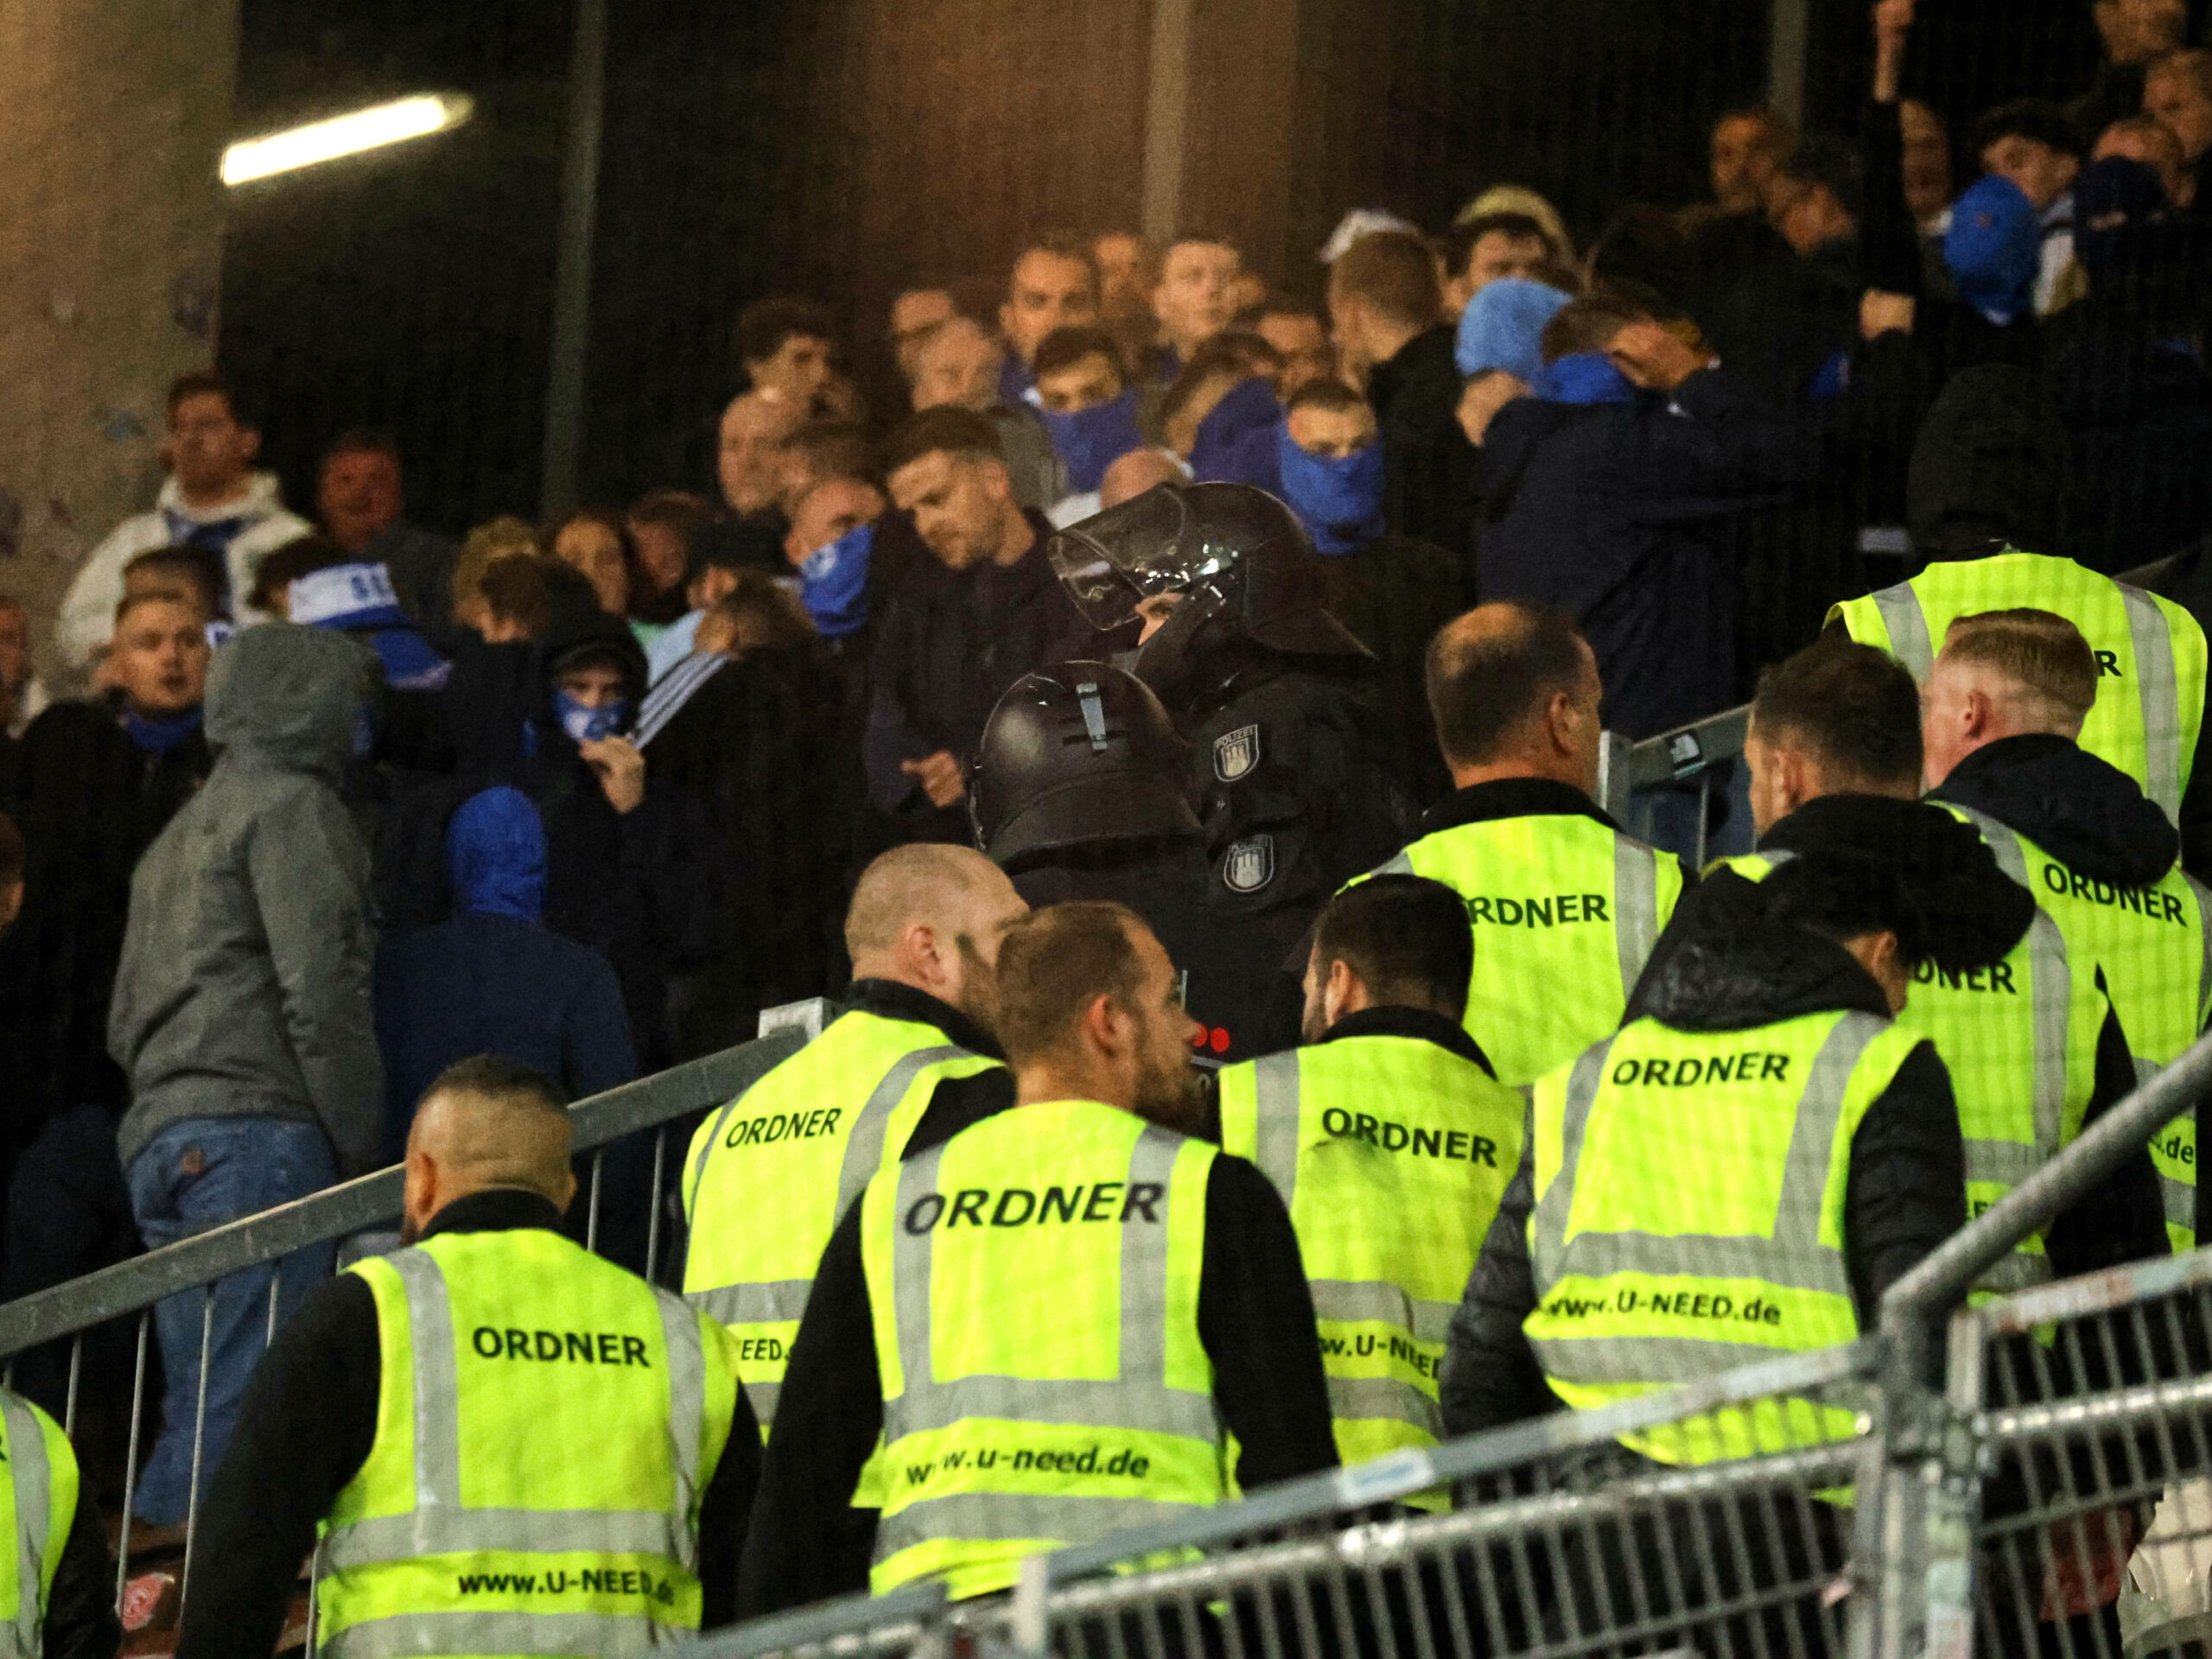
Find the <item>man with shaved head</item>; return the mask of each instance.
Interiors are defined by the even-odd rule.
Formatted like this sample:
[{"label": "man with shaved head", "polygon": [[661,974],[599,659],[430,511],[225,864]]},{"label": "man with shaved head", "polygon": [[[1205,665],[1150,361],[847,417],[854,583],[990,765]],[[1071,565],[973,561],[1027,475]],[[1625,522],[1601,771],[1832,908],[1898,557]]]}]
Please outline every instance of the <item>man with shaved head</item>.
[{"label": "man with shaved head", "polygon": [[854,982],[846,1010],[812,1042],[706,1121],[692,1140],[683,1176],[691,1235],[684,1275],[685,1296],[737,1333],[747,1390],[765,1433],[772,1424],[786,1360],[822,1251],[841,1217],[871,1177],[1011,1105],[1014,1091],[995,1039],[995,970],[1001,937],[1029,910],[1006,875],[977,851],[925,842],[896,849],[874,860],[857,882],[844,925]]},{"label": "man with shaved head", "polygon": [[1376,873],[1417,874],[1442,882],[1461,894],[1474,935],[1474,963],[1465,1026],[1509,1086],[1528,1084],[1618,1028],[1630,994],[1685,883],[1678,860],[1633,841],[1597,804],[1602,688],[1593,652],[1566,613],[1522,603],[1480,605],[1440,629],[1427,652],[1426,688],[1439,741],[1455,791],[1424,815],[1415,840]]},{"label": "man with shaved head", "polygon": [[402,1250],[362,1262],[313,1292],[263,1359],[208,1497],[180,1654],[258,1656],[276,1641],[304,1555],[318,1550],[317,1630],[334,1652],[366,1638],[408,1652],[632,1652],[733,1618],[737,1554],[759,1473],[758,1429],[739,1377],[739,1342],[711,1319],[562,1236],[562,1216],[575,1194],[570,1119],[552,1082],[517,1063],[484,1055],[448,1067],[422,1097],[406,1148]]}]

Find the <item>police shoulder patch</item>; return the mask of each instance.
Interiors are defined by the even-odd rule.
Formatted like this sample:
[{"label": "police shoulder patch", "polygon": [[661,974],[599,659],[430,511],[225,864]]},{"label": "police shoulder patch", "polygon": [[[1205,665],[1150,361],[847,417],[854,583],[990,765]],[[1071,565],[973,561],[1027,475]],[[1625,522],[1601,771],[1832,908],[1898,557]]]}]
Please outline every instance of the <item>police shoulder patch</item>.
[{"label": "police shoulder patch", "polygon": [[1224,885],[1237,893],[1253,893],[1264,888],[1273,879],[1275,873],[1274,840],[1271,835],[1262,834],[1232,843],[1224,856],[1220,870]]},{"label": "police shoulder patch", "polygon": [[1250,773],[1259,765],[1261,758],[1260,728],[1253,723],[1226,734],[1215,740],[1213,747],[1213,767],[1217,780],[1225,783],[1232,783]]}]

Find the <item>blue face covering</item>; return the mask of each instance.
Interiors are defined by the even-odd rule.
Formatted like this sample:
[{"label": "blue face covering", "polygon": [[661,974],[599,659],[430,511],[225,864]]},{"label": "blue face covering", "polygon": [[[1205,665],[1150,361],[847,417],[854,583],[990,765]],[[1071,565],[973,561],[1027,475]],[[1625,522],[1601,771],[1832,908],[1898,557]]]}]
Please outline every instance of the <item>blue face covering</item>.
[{"label": "blue face covering", "polygon": [[614,734],[620,728],[627,711],[627,699],[615,698],[596,708],[587,707],[566,692],[556,689],[555,695],[556,706],[563,728],[576,743],[602,740]]},{"label": "blue face covering", "polygon": [[1319,552],[1328,556],[1350,554],[1382,533],[1383,526],[1383,453],[1380,442],[1372,442],[1347,457],[1332,458],[1313,455],[1293,442],[1286,427],[1280,435],[1279,459],[1283,498],[1307,529]]},{"label": "blue face covering", "polygon": [[1567,355],[1544,367],[1534,386],[1535,395],[1542,400],[1580,405],[1628,403],[1634,399],[1635,388],[1607,356],[1600,353],[1584,353]]},{"label": "blue face covering", "polygon": [[873,550],[873,524],[861,524],[810,555],[799,564],[803,601],[822,637],[834,639],[855,632],[867,623],[867,585]]},{"label": "blue face covering", "polygon": [[158,718],[144,717],[126,708],[123,716],[123,728],[134,744],[149,753],[166,754],[183,744],[202,726],[202,710],[197,707],[178,715]]},{"label": "blue face covering", "polygon": [[1089,493],[1098,490],[1106,468],[1116,459],[1144,446],[1137,422],[1135,391],[1129,388],[1111,401],[1071,414],[1039,410],[1053,445],[1068,469],[1071,493]]}]

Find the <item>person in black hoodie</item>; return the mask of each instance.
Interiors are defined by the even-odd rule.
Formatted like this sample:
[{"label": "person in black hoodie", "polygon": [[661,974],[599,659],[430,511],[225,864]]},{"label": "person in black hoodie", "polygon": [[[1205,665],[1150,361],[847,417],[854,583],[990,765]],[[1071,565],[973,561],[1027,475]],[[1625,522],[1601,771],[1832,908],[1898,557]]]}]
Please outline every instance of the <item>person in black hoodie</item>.
[{"label": "person in black hoodie", "polygon": [[[1643,985],[1622,1033],[1573,1064],[1578,1077],[1596,1055],[1602,1078],[1579,1157],[1586,1170],[1592,1148],[1613,1144],[1598,1115],[1619,1114],[1634,1140],[1648,1141],[1662,1105],[1681,1115],[1685,1164],[1717,1137],[1758,1122],[1742,1090],[1639,1088],[1632,1059],[1624,1079],[1620,1053],[1709,1052],[1700,1042],[1737,1052],[1802,1049],[1808,1017],[1829,1016],[1833,1035],[1859,1023],[1859,1042],[1895,1041],[1888,1025],[1911,966],[1934,952],[1927,902],[1940,895],[1897,861],[1819,854],[1796,860],[1762,884],[1731,883],[1730,902],[1699,904],[1695,930]],[[1963,1141],[1947,1072],[1932,1045],[1920,1041],[1898,1059],[1893,1045],[1879,1059],[1890,1075],[1837,1155],[1847,1160],[1841,1206],[1840,1262],[1858,1330],[1872,1331],[1883,1294],[1966,1222]],[[1758,1541],[1734,1567],[1755,1586],[1824,1583],[1844,1556],[1835,1511],[1820,1504],[1780,1525],[1770,1505],[1756,1499],[1684,1506],[1656,1527],[1592,1543],[1613,1567],[1628,1548],[1627,1573],[1593,1573],[1576,1548],[1538,1568],[1534,1581],[1602,1629],[1630,1617],[1666,1644],[1653,1615],[1696,1623],[1722,1586],[1684,1540],[1720,1530]],[[1538,1084],[1538,1120],[1452,1318],[1441,1379],[1441,1413],[1447,1435],[1468,1435],[1566,1408],[1523,1326],[1539,1316],[1538,1270],[1560,1276],[1565,1252],[1532,1235],[1531,1217],[1552,1214],[1558,1181],[1536,1205],[1535,1157],[1547,1084]],[[1683,1317],[1656,1341],[1618,1333],[1604,1344],[1609,1361],[1643,1357],[1620,1378],[1684,1383],[1736,1363],[1745,1327]],[[1653,1274],[1700,1274],[1699,1236],[1676,1237],[1675,1208],[1653,1234],[1634,1232],[1639,1204],[1668,1205],[1663,1182],[1624,1191],[1623,1170],[1607,1167],[1605,1243],[1630,1243]],[[1802,1624],[1809,1651],[1829,1649],[1810,1597],[1770,1612],[1768,1646],[1798,1647],[1780,1628],[1784,1619]],[[1606,1582],[1654,1586],[1649,1606],[1630,1611]],[[1653,1473],[1646,1452],[1623,1445],[1613,1453],[1631,1473]],[[1786,1324],[1762,1345],[1777,1359],[1790,1350]],[[1566,1317],[1554,1302],[1544,1304],[1555,1330]],[[1791,1299],[1801,1322],[1816,1302]],[[1661,1453],[1663,1440],[1625,1435]]]},{"label": "person in black hoodie", "polygon": [[[2154,1068],[2171,1062],[2196,1038],[2207,1014],[2202,973],[2212,895],[2179,869],[2180,836],[2132,778],[2081,748],[2075,738],[2099,685],[2096,660],[2077,628],[2052,613],[2022,609],[1961,619],[1952,626],[1926,689],[1923,741],[1932,799],[1970,813],[2054,918],[2075,961],[2095,963],[2138,1062]],[[2169,1240],[2184,1249],[2202,1230],[2192,1140],[2169,1132],[2153,1143]],[[2137,1255],[2158,1253],[2140,1246],[2140,1211],[2161,1207],[2135,1185]]]},{"label": "person in black hoodie", "polygon": [[[1878,983],[1861,957],[1837,941],[1891,935],[1897,965],[1906,971],[1941,952],[1947,967],[1994,962],[2004,954],[1980,910],[2007,885],[1986,852],[1967,841],[1965,860],[1935,875],[1884,849],[1808,852],[1764,882],[1726,881],[1679,912],[1669,946],[1640,981],[1624,1030],[1647,1020],[1679,1033],[1754,1032],[1800,1016],[1833,1011],[1864,1012],[1888,1020],[1903,1001],[1903,986]],[[1966,1222],[1964,1149],[1948,1075],[1933,1045],[1923,1041],[1903,1062],[1851,1137],[1842,1249],[1859,1329],[1872,1331],[1884,1292]],[[1525,1153],[1453,1319],[1441,1384],[1446,1431],[1464,1435],[1562,1409],[1522,1328],[1538,1305],[1527,1225],[1535,1205],[1533,1162]],[[1695,1094],[1684,1094],[1682,1110],[1697,1109]],[[1963,936],[1939,946],[1939,932]]]}]

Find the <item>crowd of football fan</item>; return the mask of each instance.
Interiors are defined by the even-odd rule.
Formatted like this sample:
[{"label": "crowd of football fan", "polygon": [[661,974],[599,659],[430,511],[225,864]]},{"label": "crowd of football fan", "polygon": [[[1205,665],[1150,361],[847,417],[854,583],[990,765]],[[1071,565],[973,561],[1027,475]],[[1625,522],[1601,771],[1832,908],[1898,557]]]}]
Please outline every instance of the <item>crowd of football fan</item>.
[{"label": "crowd of football fan", "polygon": [[[2010,103],[1977,118],[1959,191],[1946,117],[1905,96],[1913,4],[1882,0],[1861,130],[1801,138],[1771,110],[1732,111],[1713,129],[1711,202],[1624,208],[1585,250],[1534,190],[1488,189],[1439,235],[1363,210],[1329,242],[1322,306],[1274,294],[1216,236],[1039,235],[992,285],[915,286],[892,306],[879,386],[819,303],[764,298],[736,324],[747,389],[721,413],[715,486],[444,538],[405,518],[397,448],[368,431],[329,444],[311,525],[283,507],[243,389],[198,374],[170,390],[162,496],[87,555],[36,661],[24,607],[0,597],[0,1063],[7,1067],[5,1292],[19,1297],[405,1158],[406,1245],[335,1276],[324,1246],[161,1305],[159,1431],[130,1478],[140,1565],[197,1535],[182,1649],[270,1652],[311,1550],[322,1641],[363,1652],[624,1652],[664,1632],[935,1576],[964,1596],[1007,1588],[1023,1556],[1312,1471],[1858,1337],[1888,1287],[2196,1039],[2212,1003],[2212,767],[2202,764],[2212,524],[2212,51],[2184,46],[2178,0],[2096,0],[2108,59],[2075,104]],[[3,1426],[24,1539],[13,1593],[70,1659],[113,1651],[109,1546],[92,1516],[120,1492],[131,1355],[98,1332],[82,1356],[21,1355]],[[2193,1246],[2199,1218],[2191,1122],[2168,1129],[1984,1278],[1993,1294]],[[826,1025],[763,1039],[741,1091],[663,1164],[648,1134],[608,1147],[576,1206],[565,1103],[752,1039],[763,1013],[820,997]],[[1599,806],[1605,733],[1648,739],[1751,700],[1741,760]],[[38,1412],[83,1390],[83,1463]]]}]

